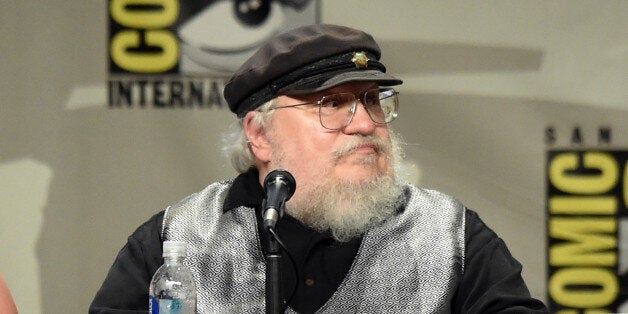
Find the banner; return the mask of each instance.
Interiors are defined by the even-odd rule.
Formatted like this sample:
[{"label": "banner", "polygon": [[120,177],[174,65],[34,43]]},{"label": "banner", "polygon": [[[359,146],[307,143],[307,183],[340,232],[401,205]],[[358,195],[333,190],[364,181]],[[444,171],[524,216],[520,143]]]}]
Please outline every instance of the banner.
[{"label": "banner", "polygon": [[[626,275],[628,268],[628,257],[622,247],[623,238],[628,226],[627,202],[628,198],[628,150],[604,149],[595,148],[587,149],[553,149],[547,152],[547,193],[548,279],[547,283],[549,307],[553,313],[609,313],[624,312],[628,310],[628,282]],[[601,143],[608,143],[611,138],[611,130],[607,128],[600,128],[597,139]],[[576,143],[582,140],[580,129],[574,128],[570,138]],[[551,141],[553,130],[549,127],[546,131],[546,137]]]},{"label": "banner", "polygon": [[318,1],[302,0],[262,1],[156,0],[108,0],[109,16],[108,57],[109,71],[107,103],[109,107],[118,108],[146,107],[169,108],[206,108],[224,106],[222,94],[226,79],[255,51],[260,44],[279,33],[301,25],[318,23]]}]

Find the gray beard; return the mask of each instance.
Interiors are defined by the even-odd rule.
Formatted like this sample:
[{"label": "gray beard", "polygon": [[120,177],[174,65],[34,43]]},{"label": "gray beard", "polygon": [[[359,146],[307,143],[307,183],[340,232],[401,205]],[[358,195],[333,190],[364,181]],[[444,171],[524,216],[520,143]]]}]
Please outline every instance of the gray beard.
[{"label": "gray beard", "polygon": [[[348,181],[332,178],[324,173],[320,174],[321,180],[302,186],[300,199],[294,199],[286,203],[286,212],[310,227],[321,232],[330,232],[335,239],[341,242],[345,242],[358,237],[365,233],[371,227],[376,226],[395,214],[404,202],[402,185],[396,181],[398,169],[396,162],[402,158],[403,154],[400,144],[399,136],[391,131],[391,143],[380,142],[382,151],[388,159],[391,167],[390,173],[380,175],[372,180],[356,181]],[[350,150],[337,152],[336,158],[340,158]],[[364,160],[365,164],[376,160]]]},{"label": "gray beard", "polygon": [[318,188],[311,189],[302,199],[286,203],[286,211],[291,215],[310,227],[321,232],[329,231],[335,239],[341,242],[345,242],[358,237],[365,233],[370,228],[380,224],[393,215],[403,203],[402,186],[394,182],[393,178],[386,176],[382,176],[374,180],[366,182],[345,182],[341,181],[329,182],[321,182]]}]

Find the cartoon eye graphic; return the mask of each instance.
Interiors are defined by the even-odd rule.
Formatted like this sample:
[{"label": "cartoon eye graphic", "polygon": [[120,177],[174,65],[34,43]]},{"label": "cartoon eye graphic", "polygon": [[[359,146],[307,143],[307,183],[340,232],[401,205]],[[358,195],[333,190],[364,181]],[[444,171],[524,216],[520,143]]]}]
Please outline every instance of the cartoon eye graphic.
[{"label": "cartoon eye graphic", "polygon": [[304,9],[311,0],[220,0],[216,1],[205,1],[204,7],[199,8],[196,14],[185,18],[177,29],[181,47],[180,72],[188,74],[206,74],[222,76],[230,75],[251,55],[260,44],[279,33],[302,24],[316,23],[315,18],[309,20],[305,17],[315,16]]},{"label": "cartoon eye graphic", "polygon": [[257,0],[234,0],[234,6],[235,14],[238,20],[245,24],[249,26],[257,26],[264,22],[270,13],[271,5],[271,1]]}]

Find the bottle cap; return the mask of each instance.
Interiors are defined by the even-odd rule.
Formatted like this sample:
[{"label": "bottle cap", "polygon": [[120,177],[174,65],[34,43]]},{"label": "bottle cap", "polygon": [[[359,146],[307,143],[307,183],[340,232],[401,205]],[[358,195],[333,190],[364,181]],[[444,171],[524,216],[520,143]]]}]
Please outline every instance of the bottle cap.
[{"label": "bottle cap", "polygon": [[169,255],[174,254],[185,256],[186,250],[186,242],[182,241],[164,241],[163,244],[163,255],[164,257]]}]

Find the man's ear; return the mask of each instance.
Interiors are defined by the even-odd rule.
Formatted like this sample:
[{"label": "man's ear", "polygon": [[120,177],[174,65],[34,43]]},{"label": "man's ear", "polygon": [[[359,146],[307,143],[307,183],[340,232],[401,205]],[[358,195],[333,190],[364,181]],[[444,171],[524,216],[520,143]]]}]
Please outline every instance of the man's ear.
[{"label": "man's ear", "polygon": [[249,148],[254,156],[262,163],[267,163],[271,161],[272,152],[266,130],[263,125],[257,121],[256,116],[261,113],[254,111],[250,111],[245,115],[243,122],[243,130],[249,144]]}]

